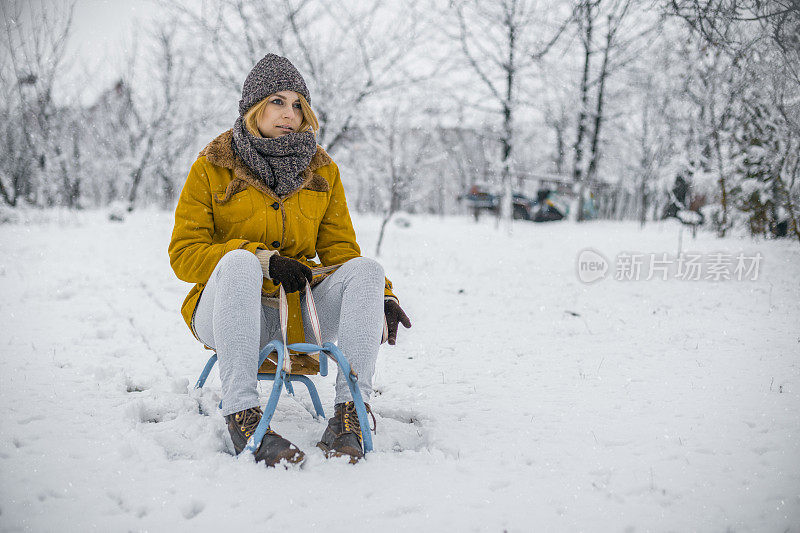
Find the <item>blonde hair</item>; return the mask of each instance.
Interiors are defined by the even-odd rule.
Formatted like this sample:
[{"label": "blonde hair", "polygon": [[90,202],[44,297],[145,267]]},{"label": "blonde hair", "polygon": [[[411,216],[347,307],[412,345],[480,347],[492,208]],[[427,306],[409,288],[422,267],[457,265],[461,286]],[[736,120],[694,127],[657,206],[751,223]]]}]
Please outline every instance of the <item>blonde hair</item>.
[{"label": "blonde hair", "polygon": [[[258,118],[261,114],[269,101],[276,93],[273,93],[252,106],[245,114],[243,118],[244,125],[247,129],[254,137],[264,138],[258,128]],[[298,130],[300,132],[310,130],[316,133],[319,128],[319,122],[312,108],[303,95],[298,93],[303,119]]]}]

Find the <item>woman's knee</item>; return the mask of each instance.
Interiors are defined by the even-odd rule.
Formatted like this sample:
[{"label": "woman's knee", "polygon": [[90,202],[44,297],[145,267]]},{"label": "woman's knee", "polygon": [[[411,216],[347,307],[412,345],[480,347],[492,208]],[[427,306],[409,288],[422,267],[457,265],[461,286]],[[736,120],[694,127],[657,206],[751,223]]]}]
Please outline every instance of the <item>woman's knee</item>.
[{"label": "woman's knee", "polygon": [[379,281],[383,286],[385,274],[382,265],[373,259],[365,257],[357,257],[346,262],[345,264],[352,269],[354,275],[371,280]]},{"label": "woman's knee", "polygon": [[256,255],[247,250],[241,249],[238,249],[227,252],[220,260],[217,268],[218,276],[233,276],[239,279],[246,279],[260,284],[263,278],[263,274],[260,263]]}]

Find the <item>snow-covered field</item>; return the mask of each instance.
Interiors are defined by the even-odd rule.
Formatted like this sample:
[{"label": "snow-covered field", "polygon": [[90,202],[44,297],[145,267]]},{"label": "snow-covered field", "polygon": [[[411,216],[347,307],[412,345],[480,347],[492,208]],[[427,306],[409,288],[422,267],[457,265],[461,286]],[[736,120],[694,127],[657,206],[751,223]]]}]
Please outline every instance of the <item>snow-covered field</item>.
[{"label": "snow-covered field", "polygon": [[[180,319],[179,306],[189,286],[173,277],[166,251],[172,225],[172,213],[138,212],[123,223],[108,222],[103,213],[47,213],[0,227],[0,362],[0,531],[210,531],[214,530],[445,531],[800,531],[800,247],[793,241],[771,242],[683,235],[683,250],[698,252],[707,263],[715,252],[763,256],[757,280],[615,280],[616,254],[677,253],[679,229],[669,222],[641,229],[631,223],[515,223],[511,235],[488,220],[410,217],[411,227],[389,226],[381,259],[414,326],[400,332],[397,346],[381,348],[373,406],[377,417],[376,452],[357,466],[326,460],[314,446],[326,425],[308,415],[312,405],[305,391],[282,398],[273,427],[308,452],[303,468],[269,470],[234,456],[223,420],[214,409],[220,387],[216,370],[201,395],[191,389],[209,353],[196,342]],[[575,261],[583,248],[594,248],[611,262],[607,279],[584,285],[578,278]],[[379,219],[354,217],[364,256],[373,254]],[[317,381],[326,410],[332,409],[333,375]]]}]

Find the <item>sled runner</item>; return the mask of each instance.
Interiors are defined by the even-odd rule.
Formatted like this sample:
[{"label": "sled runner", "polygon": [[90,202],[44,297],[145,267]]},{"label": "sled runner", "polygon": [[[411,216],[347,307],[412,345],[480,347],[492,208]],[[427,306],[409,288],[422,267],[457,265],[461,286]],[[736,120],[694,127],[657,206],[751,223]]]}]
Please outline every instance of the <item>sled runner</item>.
[{"label": "sled runner", "polygon": [[[347,359],[337,346],[330,342],[322,343],[319,321],[310,285],[306,283],[306,306],[317,344],[299,343],[287,344],[288,305],[284,288],[280,286],[279,296],[280,322],[282,338],[271,341],[260,351],[257,376],[258,380],[273,380],[271,393],[258,426],[250,438],[244,451],[254,453],[260,444],[268,428],[284,386],[289,394],[294,395],[293,382],[301,382],[308,388],[317,417],[325,417],[321,402],[314,383],[308,376],[318,374],[326,377],[328,370],[328,358],[337,364],[345,377],[352,397],[361,427],[368,429],[362,432],[364,454],[371,452],[373,448],[366,408],[358,384],[358,374],[351,368]],[[202,388],[217,359],[217,355],[213,354],[207,362],[195,386],[196,389]],[[290,349],[299,353],[289,353]]]}]

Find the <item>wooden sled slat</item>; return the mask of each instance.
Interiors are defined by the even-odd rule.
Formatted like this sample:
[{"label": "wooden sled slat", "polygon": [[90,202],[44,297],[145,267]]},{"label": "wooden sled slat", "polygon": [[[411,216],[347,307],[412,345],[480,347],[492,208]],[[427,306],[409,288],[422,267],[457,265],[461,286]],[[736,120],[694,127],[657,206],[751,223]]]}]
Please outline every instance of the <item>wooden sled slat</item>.
[{"label": "wooden sled slat", "polygon": [[[319,354],[290,354],[292,371],[291,369],[290,375],[314,375],[319,373]],[[275,360],[278,355],[273,352],[267,358],[258,370],[259,373],[274,373],[278,370]]]}]

